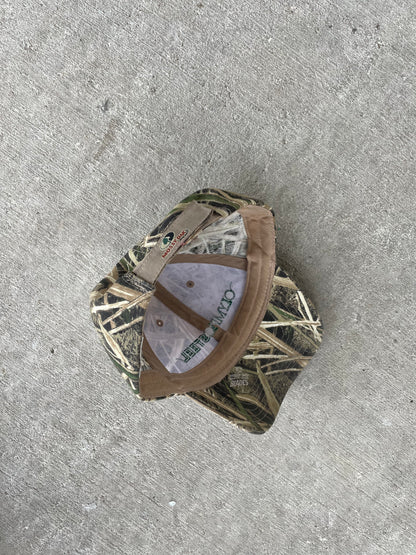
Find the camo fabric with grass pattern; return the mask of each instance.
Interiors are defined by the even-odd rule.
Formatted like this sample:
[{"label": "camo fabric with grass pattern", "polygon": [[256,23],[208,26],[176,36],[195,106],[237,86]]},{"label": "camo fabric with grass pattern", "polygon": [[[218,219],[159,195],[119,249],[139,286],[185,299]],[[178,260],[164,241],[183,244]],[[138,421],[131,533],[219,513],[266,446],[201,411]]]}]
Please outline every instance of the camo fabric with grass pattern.
[{"label": "camo fabric with grass pattern", "polygon": [[[314,354],[321,343],[322,329],[319,317],[314,307],[281,268],[277,267],[275,273],[270,301],[264,319],[242,358],[222,381],[203,391],[191,392],[187,395],[246,431],[254,433],[263,433],[273,424],[287,390]],[[142,329],[146,308],[153,294],[153,287],[135,275],[133,270],[166,231],[170,224],[183,210],[189,202],[194,201],[208,205],[224,218],[240,208],[250,205],[262,206],[272,211],[270,207],[257,200],[217,189],[204,189],[189,196],[177,205],[152,233],[128,252],[105,278],[95,287],[90,296],[90,308],[94,324],[111,359],[139,399],[139,374],[148,365],[141,355]],[[244,252],[238,252],[235,235],[221,238],[222,252],[244,257]],[[210,243],[195,247],[193,253],[217,252],[218,238],[213,237]]]}]

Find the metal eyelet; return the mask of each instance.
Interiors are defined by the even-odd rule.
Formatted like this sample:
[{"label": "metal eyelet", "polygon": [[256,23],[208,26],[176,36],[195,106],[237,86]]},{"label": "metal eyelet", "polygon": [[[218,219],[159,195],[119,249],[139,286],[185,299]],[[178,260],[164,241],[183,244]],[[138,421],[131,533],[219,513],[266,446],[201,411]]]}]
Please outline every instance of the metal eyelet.
[{"label": "metal eyelet", "polygon": [[159,319],[157,320],[156,321],[157,326],[162,327],[163,325],[163,321]]},{"label": "metal eyelet", "polygon": [[194,287],[194,285],[195,285],[193,281],[190,280],[186,282],[186,286],[190,288]]}]

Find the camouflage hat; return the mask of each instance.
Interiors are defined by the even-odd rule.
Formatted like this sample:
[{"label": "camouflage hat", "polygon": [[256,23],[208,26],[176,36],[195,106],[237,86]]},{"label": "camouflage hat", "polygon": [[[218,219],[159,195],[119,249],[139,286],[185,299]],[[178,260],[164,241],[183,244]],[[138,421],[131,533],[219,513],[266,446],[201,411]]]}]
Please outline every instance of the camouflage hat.
[{"label": "camouflage hat", "polygon": [[122,258],[113,269],[90,293],[90,308],[93,321],[108,355],[139,400],[153,400],[184,393],[249,433],[263,433],[273,424],[286,392],[320,345],[322,330],[320,319],[313,305],[275,261],[275,221],[272,209],[258,200],[217,189],[203,189],[189,196],[179,203],[156,228]]}]

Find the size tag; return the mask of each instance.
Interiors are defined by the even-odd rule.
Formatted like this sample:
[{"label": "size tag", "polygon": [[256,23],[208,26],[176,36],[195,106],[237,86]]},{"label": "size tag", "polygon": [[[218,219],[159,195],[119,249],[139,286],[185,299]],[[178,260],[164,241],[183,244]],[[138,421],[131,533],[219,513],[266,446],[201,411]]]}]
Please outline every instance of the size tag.
[{"label": "size tag", "polygon": [[158,242],[139,264],[133,270],[136,275],[152,284],[156,281],[161,271],[177,251],[202,225],[212,214],[212,209],[194,201],[189,203],[180,215],[172,222]]}]

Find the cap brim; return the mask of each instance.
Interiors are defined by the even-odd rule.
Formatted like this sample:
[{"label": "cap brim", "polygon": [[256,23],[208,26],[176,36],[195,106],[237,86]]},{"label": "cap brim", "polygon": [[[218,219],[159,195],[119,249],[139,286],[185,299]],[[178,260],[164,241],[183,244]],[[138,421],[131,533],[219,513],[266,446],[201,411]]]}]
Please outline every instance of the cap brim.
[{"label": "cap brim", "polygon": [[273,285],[266,313],[255,336],[242,357],[230,372],[218,383],[204,390],[188,392],[187,395],[240,428],[252,433],[262,434],[271,427],[278,413],[283,400],[289,388],[319,347],[322,336],[322,325],[315,308],[283,270],[277,268],[273,281]]}]

